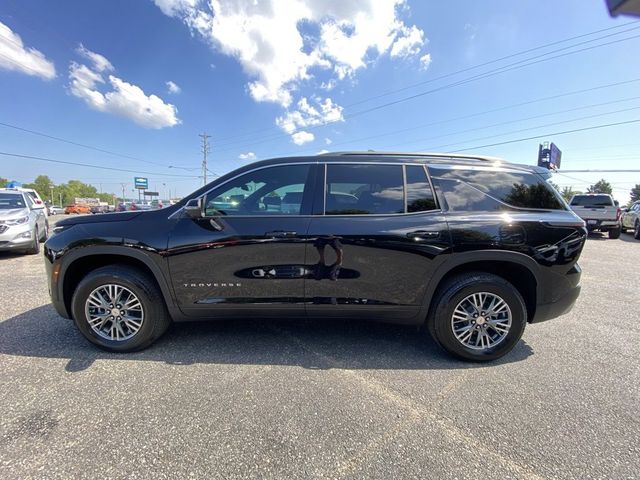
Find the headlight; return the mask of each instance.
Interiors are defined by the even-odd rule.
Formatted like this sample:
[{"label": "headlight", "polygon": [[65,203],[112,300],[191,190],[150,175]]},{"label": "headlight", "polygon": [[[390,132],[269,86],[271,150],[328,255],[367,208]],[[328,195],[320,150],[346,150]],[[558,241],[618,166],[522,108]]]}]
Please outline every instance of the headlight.
[{"label": "headlight", "polygon": [[26,223],[29,221],[29,216],[20,217],[20,218],[5,220],[5,224],[8,225],[18,225]]}]

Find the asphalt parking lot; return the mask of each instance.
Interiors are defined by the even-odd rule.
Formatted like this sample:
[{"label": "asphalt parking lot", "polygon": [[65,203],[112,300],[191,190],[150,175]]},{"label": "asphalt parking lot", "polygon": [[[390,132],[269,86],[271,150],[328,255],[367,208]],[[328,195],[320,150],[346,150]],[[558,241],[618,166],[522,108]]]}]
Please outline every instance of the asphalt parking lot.
[{"label": "asphalt parking lot", "polygon": [[267,321],[256,318],[243,321],[174,325],[159,342],[146,351],[125,356],[98,351],[81,337],[71,322],[58,317],[49,303],[42,256],[0,255],[0,479],[55,478],[491,478],[637,478],[640,467],[640,275],[640,243],[627,234],[614,241],[597,234],[590,238],[581,259],[583,292],[573,312],[557,320],[528,327],[520,344],[503,360],[484,366],[454,361],[438,349],[429,338],[408,327],[364,323]]}]

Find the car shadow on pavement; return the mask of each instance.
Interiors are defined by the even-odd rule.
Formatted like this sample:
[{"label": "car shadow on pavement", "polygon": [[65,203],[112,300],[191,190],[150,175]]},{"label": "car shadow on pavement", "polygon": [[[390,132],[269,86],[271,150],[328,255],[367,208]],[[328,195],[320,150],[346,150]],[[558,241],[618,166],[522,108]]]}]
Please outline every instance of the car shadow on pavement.
[{"label": "car shadow on pavement", "polygon": [[636,243],[640,243],[640,240],[635,239],[632,232],[630,230],[629,233],[625,233],[621,234],[620,239],[621,240],[627,242]]},{"label": "car shadow on pavement", "polygon": [[312,369],[456,369],[477,368],[521,361],[534,354],[532,348],[522,339],[510,354],[487,365],[460,361],[445,354],[426,334],[415,327],[355,321],[265,320],[251,319],[174,324],[160,340],[144,351],[127,354],[116,354],[103,351],[87,342],[78,331],[72,321],[60,318],[51,305],[45,305],[0,322],[0,353],[5,355],[68,359],[65,369],[70,373],[88,369],[97,359],[155,361],[175,365],[210,364],[289,365]]}]

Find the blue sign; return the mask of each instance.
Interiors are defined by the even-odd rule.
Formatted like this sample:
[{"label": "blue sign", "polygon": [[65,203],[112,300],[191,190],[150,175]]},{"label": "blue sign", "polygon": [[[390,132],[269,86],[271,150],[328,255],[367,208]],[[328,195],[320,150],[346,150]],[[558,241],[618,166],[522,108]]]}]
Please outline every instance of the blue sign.
[{"label": "blue sign", "polygon": [[148,187],[148,178],[142,177],[134,177],[134,182],[135,188],[140,189],[147,189]]}]

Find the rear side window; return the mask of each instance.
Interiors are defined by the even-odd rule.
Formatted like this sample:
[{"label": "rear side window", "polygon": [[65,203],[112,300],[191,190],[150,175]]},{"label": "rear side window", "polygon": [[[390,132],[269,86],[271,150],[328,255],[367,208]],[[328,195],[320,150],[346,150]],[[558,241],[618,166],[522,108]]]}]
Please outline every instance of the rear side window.
[{"label": "rear side window", "polygon": [[387,214],[404,213],[404,201],[403,174],[401,165],[362,165],[328,164],[327,169],[325,200],[325,215],[373,214]]},{"label": "rear side window", "polygon": [[610,196],[606,195],[577,195],[572,198],[571,203],[572,206],[594,207],[613,206],[613,202]]},{"label": "rear side window", "polygon": [[528,209],[565,210],[565,207],[552,187],[539,175],[532,173],[485,169],[471,170],[454,169],[431,167],[432,176],[441,189],[451,211],[494,211],[512,207]]},{"label": "rear side window", "polygon": [[407,211],[408,212],[416,212],[427,211],[436,209],[436,202],[429,182],[424,167],[416,165],[406,165]]}]

